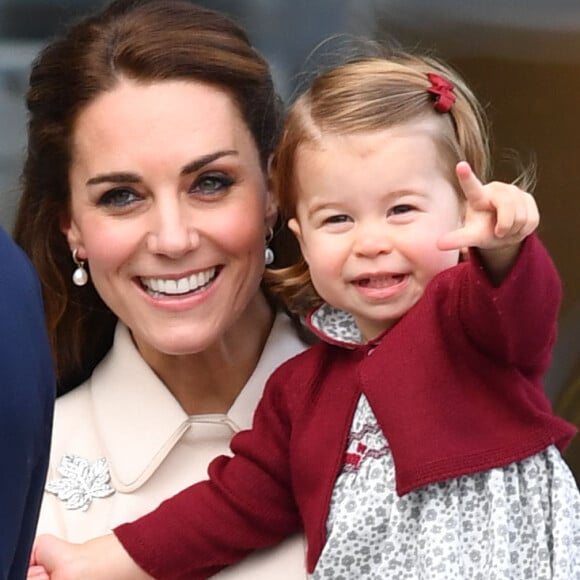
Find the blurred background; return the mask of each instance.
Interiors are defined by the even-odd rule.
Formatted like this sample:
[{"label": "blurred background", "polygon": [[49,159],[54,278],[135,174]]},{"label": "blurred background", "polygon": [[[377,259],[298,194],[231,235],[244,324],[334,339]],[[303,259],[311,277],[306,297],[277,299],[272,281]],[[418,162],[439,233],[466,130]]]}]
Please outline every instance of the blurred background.
[{"label": "blurred background", "polygon": [[[425,50],[450,62],[463,74],[487,108],[494,134],[494,159],[497,179],[508,179],[513,176],[504,160],[510,152],[516,151],[523,161],[535,160],[538,167],[537,201],[543,217],[539,233],[553,256],[564,282],[564,302],[561,310],[559,339],[545,387],[557,413],[580,426],[580,115],[577,109],[580,104],[580,2],[573,0],[489,0],[482,2],[458,0],[263,0],[203,0],[197,3],[228,13],[245,27],[255,45],[270,61],[278,90],[289,101],[314,49],[331,36],[343,33],[381,40],[395,39],[405,48]],[[18,179],[25,142],[26,115],[23,102],[30,63],[40,48],[67,23],[103,6],[105,0],[0,0],[0,224],[10,230],[19,193]],[[565,456],[580,482],[580,436],[576,438]]]}]

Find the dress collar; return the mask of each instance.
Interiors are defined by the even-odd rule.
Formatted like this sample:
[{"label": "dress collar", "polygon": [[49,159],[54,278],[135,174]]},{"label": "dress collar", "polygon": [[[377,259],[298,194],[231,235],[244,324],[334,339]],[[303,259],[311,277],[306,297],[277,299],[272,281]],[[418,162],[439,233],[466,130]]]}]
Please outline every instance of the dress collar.
[{"label": "dress collar", "polygon": [[313,333],[327,343],[349,349],[366,348],[369,346],[376,346],[380,341],[382,335],[374,339],[365,345],[363,342],[363,338],[352,314],[340,309],[334,307],[324,302],[323,304],[312,309],[308,314],[305,321]]},{"label": "dress collar", "polygon": [[277,366],[307,347],[297,337],[290,321],[285,315],[279,314],[276,318],[260,359],[252,375],[226,415],[188,416],[158,377],[142,358],[134,344],[128,328],[121,323],[117,324],[113,348],[95,370],[90,380],[91,394],[94,406],[96,424],[108,458],[112,482],[116,490],[127,493],[136,490],[148,480],[186,432],[193,421],[227,423],[233,432],[250,427],[255,408],[261,396],[267,378]]}]

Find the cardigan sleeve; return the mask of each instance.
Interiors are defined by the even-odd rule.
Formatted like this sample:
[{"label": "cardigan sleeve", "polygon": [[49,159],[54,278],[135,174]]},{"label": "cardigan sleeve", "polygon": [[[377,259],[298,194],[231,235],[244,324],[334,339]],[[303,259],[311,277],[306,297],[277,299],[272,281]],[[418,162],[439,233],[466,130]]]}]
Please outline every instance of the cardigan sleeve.
[{"label": "cardigan sleeve", "polygon": [[275,384],[278,374],[274,374],[255,413],[253,428],[234,437],[231,444],[234,457],[220,456],[209,465],[210,480],[192,486],[164,502],[154,511],[131,523],[118,526],[114,532],[126,550],[139,566],[156,579],[191,579],[206,578],[215,574],[222,568],[241,560],[252,551],[279,543],[282,539],[301,528],[299,513],[294,500],[290,482],[289,458],[290,424],[280,386]]},{"label": "cardigan sleeve", "polygon": [[483,266],[476,253],[472,252],[470,261],[463,270],[453,307],[456,307],[464,330],[472,340],[498,360],[520,369],[524,374],[538,376],[545,372],[551,361],[551,353],[557,336],[557,320],[562,294],[560,279],[555,267],[546,250],[536,235],[532,234],[524,241],[519,255],[509,274],[498,287],[494,287],[489,280]]}]

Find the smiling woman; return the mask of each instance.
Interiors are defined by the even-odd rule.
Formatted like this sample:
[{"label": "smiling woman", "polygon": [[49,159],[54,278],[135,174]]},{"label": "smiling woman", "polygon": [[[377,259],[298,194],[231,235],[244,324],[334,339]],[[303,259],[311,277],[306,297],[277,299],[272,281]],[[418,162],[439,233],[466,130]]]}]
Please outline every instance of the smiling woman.
[{"label": "smiling woman", "polygon": [[[224,330],[236,320],[235,329],[245,336],[264,331],[250,321],[270,316],[263,296],[258,290],[264,267],[264,239],[275,218],[275,207],[267,188],[254,140],[227,92],[206,83],[167,81],[146,84],[121,79],[114,89],[98,97],[79,114],[73,133],[73,161],[70,168],[71,212],[63,227],[70,246],[89,262],[92,282],[103,301],[131,329],[132,337],[150,365],[172,390],[170,375],[175,366],[172,358],[151,356],[150,351],[184,355],[216,348],[224,339]],[[200,389],[185,388],[181,405],[192,413],[213,412],[216,405],[216,385],[209,385],[205,406],[200,399]],[[235,380],[228,383],[228,407],[238,394],[239,386]]]},{"label": "smiling woman", "polygon": [[[305,347],[262,283],[266,246],[276,219],[276,208],[267,185],[266,168],[279,132],[279,105],[267,65],[237,26],[220,14],[178,0],[121,0],[76,25],[42,51],[32,69],[27,100],[29,115],[29,141],[15,235],[40,272],[61,396],[57,402],[48,479],[38,530],[82,542],[144,513],[185,486],[204,477],[210,460],[227,451],[232,434],[250,425],[267,376],[276,366]],[[227,574],[233,578],[305,578],[302,540],[297,536],[270,553],[262,553]]]}]

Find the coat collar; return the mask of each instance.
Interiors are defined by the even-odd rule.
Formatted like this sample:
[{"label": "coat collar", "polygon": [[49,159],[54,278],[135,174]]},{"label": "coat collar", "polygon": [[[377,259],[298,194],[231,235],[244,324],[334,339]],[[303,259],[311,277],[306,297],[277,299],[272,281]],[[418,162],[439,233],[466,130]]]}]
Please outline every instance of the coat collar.
[{"label": "coat collar", "polygon": [[254,410],[261,397],[267,378],[278,365],[307,347],[297,337],[290,321],[285,315],[278,314],[257,366],[244,388],[226,415],[188,416],[160,380],[142,358],[135,346],[127,327],[119,322],[116,329],[113,348],[95,370],[90,380],[96,424],[108,458],[113,486],[118,490],[127,493],[139,488],[148,480],[187,431],[191,422],[198,421],[223,422],[229,424],[233,432],[250,428]]}]

